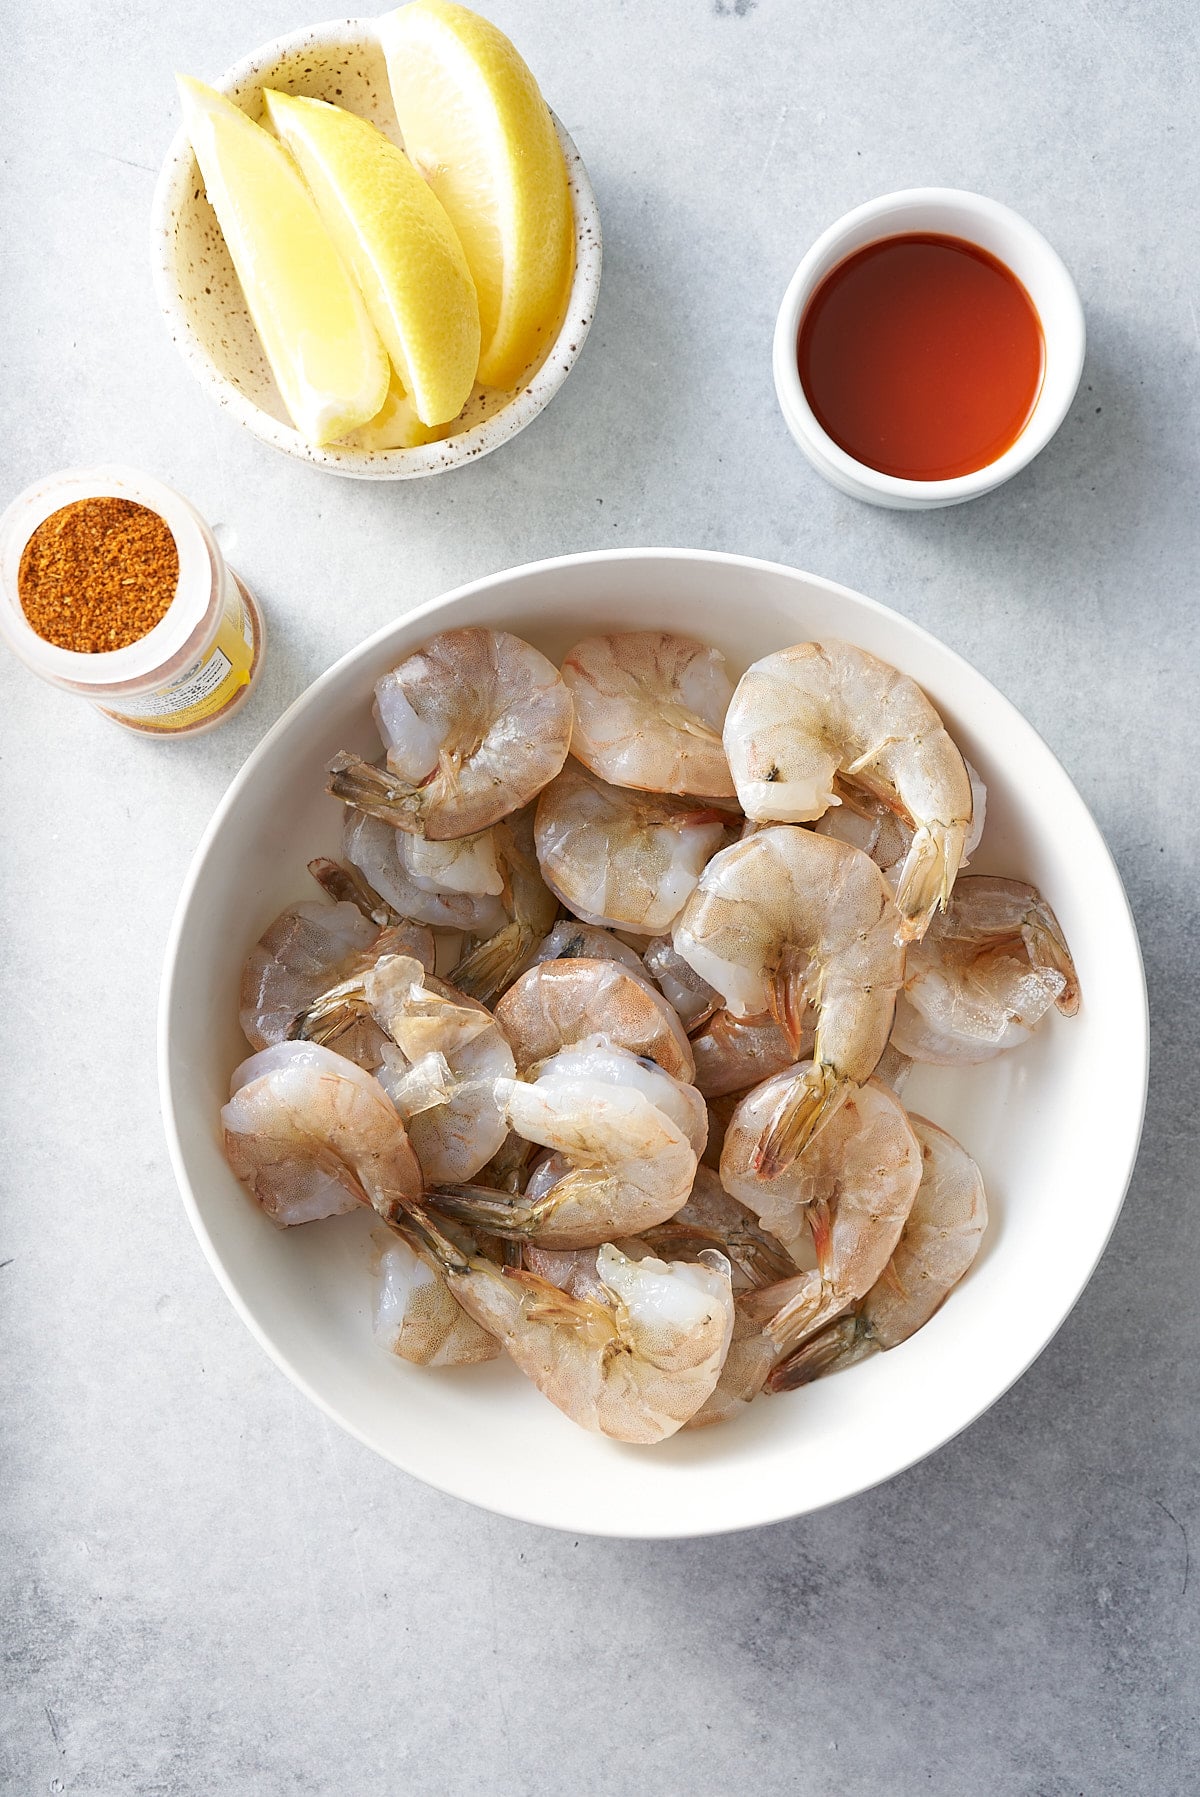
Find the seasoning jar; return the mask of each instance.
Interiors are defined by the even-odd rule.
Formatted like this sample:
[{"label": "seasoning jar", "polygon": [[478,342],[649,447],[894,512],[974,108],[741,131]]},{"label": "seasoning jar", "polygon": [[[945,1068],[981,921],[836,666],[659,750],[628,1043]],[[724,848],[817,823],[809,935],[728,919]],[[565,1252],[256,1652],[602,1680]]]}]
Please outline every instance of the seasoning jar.
[{"label": "seasoning jar", "polygon": [[[153,478],[122,466],[68,470],[40,481],[17,497],[0,519],[0,635],[30,669],[55,686],[85,696],[117,723],[148,734],[178,736],[210,729],[229,718],[247,699],[260,669],[265,630],[257,604],[237,574],[226,565],[209,526],[181,495]],[[128,535],[131,544],[151,543],[154,556],[131,549],[127,569],[111,551],[104,559],[100,599],[88,591],[91,569],[81,557],[79,531],[68,537],[66,527],[105,513],[102,506],[64,516],[81,502],[122,500],[153,514],[169,531],[120,507],[108,510],[151,528],[154,537]],[[132,641],[127,632],[139,623],[138,602],[155,584],[162,593],[163,613]],[[48,601],[35,606],[30,574],[50,564],[55,582]],[[82,623],[111,602],[113,627],[98,637]],[[63,553],[53,561],[54,533],[61,530]],[[117,647],[95,647],[108,639],[122,643]]]}]

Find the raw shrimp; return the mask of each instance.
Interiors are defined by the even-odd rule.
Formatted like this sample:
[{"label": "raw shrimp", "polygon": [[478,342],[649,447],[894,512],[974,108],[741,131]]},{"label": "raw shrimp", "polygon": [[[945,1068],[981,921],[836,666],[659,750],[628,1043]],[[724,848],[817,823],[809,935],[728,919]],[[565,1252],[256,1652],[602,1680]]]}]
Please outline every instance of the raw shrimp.
[{"label": "raw shrimp", "polygon": [[753,819],[799,822],[820,818],[839,798],[838,786],[860,788],[895,812],[915,832],[896,886],[902,941],[922,936],[935,910],[948,904],[972,819],[971,787],[963,759],[932,704],[914,681],[863,650],[843,642],[803,643],[763,658],[746,672],[735,691],[725,722],[725,745],[743,809]]},{"label": "raw shrimp", "polygon": [[524,1192],[529,1179],[530,1165],[538,1151],[535,1145],[510,1132],[505,1141],[478,1175],[478,1184],[486,1188],[511,1194]]},{"label": "raw shrimp", "polygon": [[632,948],[607,929],[584,923],[572,916],[559,919],[536,949],[532,965],[554,960],[580,958],[615,961],[638,974],[644,974],[646,970],[642,957]]},{"label": "raw shrimp", "polygon": [[604,780],[618,786],[667,793],[732,797],[735,789],[722,741],[722,728],[733,688],[719,651],[689,638],[655,630],[590,637],[577,644],[562,662],[562,676],[573,696],[575,711],[571,747],[576,758]]},{"label": "raw shrimp", "polygon": [[402,921],[399,915],[368,882],[357,868],[347,867],[328,857],[317,857],[307,863],[308,870],[315,880],[335,903],[349,903],[355,906],[363,917],[382,927]]},{"label": "raw shrimp", "polygon": [[893,1046],[916,1061],[947,1065],[980,1063],[1027,1041],[1053,1005],[1066,1017],[1079,1010],[1079,988],[1071,955],[1056,917],[1034,887],[1022,882],[980,875],[964,877],[956,887],[948,912],[933,923],[924,941],[909,948],[893,1036]]},{"label": "raw shrimp", "polygon": [[427,1181],[458,1183],[473,1178],[501,1147],[509,1131],[497,1095],[499,1081],[510,1079],[516,1069],[511,1048],[487,1008],[434,977],[421,974],[414,963],[395,958],[381,961],[365,980],[367,1001],[397,1047],[385,1046],[381,1081],[405,1119],[412,1143]]},{"label": "raw shrimp", "polygon": [[778,1359],[778,1348],[764,1330],[762,1321],[744,1308],[741,1296],[796,1276],[795,1264],[777,1239],[759,1226],[752,1212],[728,1195],[713,1172],[701,1165],[688,1203],[668,1222],[644,1233],[641,1241],[654,1252],[684,1254],[693,1259],[703,1247],[718,1247],[731,1262],[735,1312],[731,1343],[715,1389],[686,1426],[694,1429],[733,1419],[759,1394]]},{"label": "raw shrimp", "polygon": [[790,1389],[904,1342],[928,1322],[974,1262],[987,1222],[987,1200],[978,1166],[955,1139],[922,1117],[912,1116],[908,1119],[921,1145],[923,1164],[921,1182],[891,1260],[852,1316],[842,1318],[799,1348],[774,1370],[767,1385],[770,1390]]},{"label": "raw shrimp", "polygon": [[535,834],[543,878],[565,905],[585,921],[654,937],[669,929],[711,855],[723,844],[730,814],[696,800],[636,792],[609,785],[572,760],[543,792],[537,806]]},{"label": "raw shrimp", "polygon": [[721,1006],[720,995],[676,952],[669,935],[654,938],[647,944],[643,958],[644,968],[657,983],[689,1032],[700,1028]]},{"label": "raw shrimp", "polygon": [[[740,1413],[760,1393],[778,1357],[778,1350],[758,1319],[744,1312],[738,1293],[755,1288],[733,1265],[731,1284],[734,1300],[734,1318],[730,1344],[714,1390],[683,1427],[696,1428],[727,1420]],[[524,1262],[527,1268],[574,1298],[586,1298],[594,1292],[596,1250],[556,1251],[525,1245]],[[680,1232],[677,1246],[672,1246],[673,1221],[639,1238],[628,1238],[612,1245],[634,1261],[644,1261],[648,1256],[682,1254],[693,1264],[715,1248],[729,1256],[729,1251],[712,1231]],[[723,1193],[724,1202],[753,1228],[753,1219]],[[793,1272],[792,1264],[775,1245],[782,1267]]]},{"label": "raw shrimp", "polygon": [[[615,1245],[632,1258],[642,1259],[648,1254],[696,1259],[703,1250],[718,1249],[730,1261],[733,1294],[774,1284],[796,1273],[796,1266],[776,1239],[762,1230],[752,1212],[725,1193],[716,1174],[702,1165],[697,1171],[689,1199],[672,1218],[637,1235],[620,1238]],[[565,1290],[576,1292],[576,1272],[595,1251],[590,1249],[553,1249],[526,1240],[522,1245],[523,1264]],[[547,1191],[563,1171],[563,1156],[548,1153],[533,1169],[526,1194],[533,1197]]]},{"label": "raw shrimp", "polygon": [[777,1073],[812,1054],[813,1033],[804,1021],[795,1043],[770,1013],[757,1017],[739,1017],[724,1009],[717,1011],[690,1039],[696,1067],[695,1084],[706,1098],[720,1097],[735,1092],[744,1092]]},{"label": "raw shrimp", "polygon": [[690,1418],[687,1427],[698,1428],[733,1420],[762,1392],[778,1358],[778,1349],[754,1313],[747,1310],[741,1299],[735,1296],[734,1322],[730,1345],[715,1388],[703,1405]]},{"label": "raw shrimp", "polygon": [[650,1444],[674,1434],[713,1391],[731,1339],[733,1308],[728,1263],[718,1252],[705,1252],[700,1264],[630,1259],[611,1244],[600,1246],[586,1296],[573,1296],[524,1268],[499,1268],[485,1258],[463,1254],[426,1215],[419,1213],[402,1226],[440,1258],[449,1290],[480,1326],[500,1341],[518,1367],[550,1401],[580,1426],[624,1442]]},{"label": "raw shrimp", "polygon": [[869,1078],[888,1040],[905,953],[897,943],[899,913],[878,868],[858,849],[800,828],[781,826],[760,831],[712,858],[674,928],[674,948],[719,991],[735,1016],[756,1018],[769,1011],[798,1050],[806,1003],[816,1012],[813,1060],[804,1084],[795,1085],[763,1150],[774,1167],[786,1165],[848,1088]]},{"label": "raw shrimp", "polygon": [[435,926],[453,928],[487,936],[502,928],[508,919],[498,895],[447,890],[434,891],[417,883],[408,866],[406,845],[409,839],[381,819],[350,807],[346,811],[343,828],[343,847],[347,858],[396,913],[405,918]]},{"label": "raw shrimp", "polygon": [[642,1232],[641,1241],[654,1253],[694,1258],[704,1248],[718,1248],[731,1263],[734,1292],[768,1285],[794,1275],[796,1266],[779,1241],[760,1226],[754,1214],[725,1191],[716,1174],[707,1167],[699,1166],[687,1202],[669,1220]]},{"label": "raw shrimp", "polygon": [[398,833],[398,848],[409,877],[418,889],[436,894],[461,893],[477,896],[500,897],[506,888],[498,857],[497,825],[479,832],[450,840],[439,841],[416,834]]},{"label": "raw shrimp", "polygon": [[[328,988],[368,964],[382,952],[410,952],[432,968],[434,948],[431,931],[419,925],[405,924],[382,931],[348,901],[329,905],[319,901],[301,901],[281,913],[264,933],[248,957],[242,973],[239,1019],[248,1041],[256,1050],[286,1039],[296,1015]],[[339,1041],[339,1051],[368,1065],[378,1065],[376,1033],[371,1031],[372,1041]]]},{"label": "raw shrimp", "polygon": [[573,715],[571,696],[554,665],[529,644],[507,632],[471,627],[441,632],[375,684],[375,716],[387,750],[387,773],[343,752],[330,765],[330,793],[402,831],[416,832],[435,842],[479,833],[530,801],[560,771],[568,753]]},{"label": "raw shrimp", "polygon": [[762,1147],[780,1107],[788,1102],[790,1089],[805,1079],[805,1068],[799,1067],[769,1081],[745,1098],[727,1129],[721,1160],[721,1182],[730,1194],[749,1206],[794,1259],[801,1254],[806,1233],[811,1239],[818,1266],[758,1295],[756,1306],[778,1348],[790,1351],[862,1297],[879,1277],[895,1249],[922,1177],[922,1148],[895,1094],[873,1082],[851,1091],[799,1157],[784,1172],[770,1177],[762,1169]]},{"label": "raw shrimp", "polygon": [[231,1079],[231,1098],[222,1111],[225,1151],[235,1173],[248,1186],[273,1222],[297,1224],[352,1210],[358,1203],[370,1203],[388,1221],[422,1193],[421,1171],[398,1112],[377,1080],[351,1061],[316,1043],[287,1041],[270,1046],[241,1063]]},{"label": "raw shrimp", "polygon": [[511,1079],[515,1069],[512,1050],[487,1008],[432,975],[414,957],[392,954],[382,956],[374,966],[334,988],[299,1020],[298,1033],[320,1033],[340,1011],[359,1016],[366,1010],[385,1036],[379,1080],[405,1123],[425,1179],[456,1184],[474,1177],[498,1150],[508,1133],[496,1095],[498,1080]]},{"label": "raw shrimp", "polygon": [[590,1045],[563,1049],[541,1064],[534,1080],[497,1081],[497,1094],[509,1126],[525,1139],[557,1151],[520,1196],[475,1185],[433,1190],[429,1196],[438,1207],[467,1225],[501,1236],[520,1236],[547,1247],[586,1247],[636,1234],[672,1216],[689,1197],[708,1128],[704,1103],[694,1088],[672,1078],[659,1067],[621,1050]]},{"label": "raw shrimp", "polygon": [[[914,837],[912,829],[882,801],[861,790],[855,790],[843,784],[840,793],[842,802],[826,811],[814,826],[817,833],[836,837],[862,849],[880,867],[894,892]],[[981,777],[964,757],[972,798],[971,823],[964,843],[960,872],[966,868],[982,837],[986,816],[986,789]]]},{"label": "raw shrimp", "polygon": [[[414,834],[399,834],[391,846],[407,892],[409,887],[432,894],[465,893],[474,896],[496,896],[504,892],[504,878],[498,863],[496,827],[448,842],[436,842]],[[347,871],[334,862],[321,858],[309,863],[309,869],[331,895],[355,902],[365,915],[381,921],[381,912],[394,919],[397,914],[363,877],[359,870]]]},{"label": "raw shrimp", "polygon": [[425,1249],[419,1253],[406,1241],[394,1234],[380,1251],[374,1317],[374,1336],[388,1351],[411,1363],[434,1367],[449,1367],[480,1363],[500,1356],[501,1344],[463,1309],[447,1286],[443,1266]]},{"label": "raw shrimp", "polygon": [[[755,1282],[745,1278],[734,1261],[730,1286],[734,1296],[734,1318],[730,1344],[714,1390],[684,1426],[691,1429],[727,1420],[741,1412],[761,1391],[777,1360],[778,1350],[758,1319],[745,1313],[738,1292],[755,1289]],[[638,1238],[626,1238],[612,1246],[639,1263],[649,1256],[683,1255],[689,1263],[699,1262],[703,1254],[716,1249],[731,1258],[721,1234],[729,1234],[735,1241],[744,1227],[754,1228],[752,1216],[723,1193],[715,1179],[716,1192],[728,1210],[722,1214],[725,1230],[678,1231],[677,1242],[672,1240],[673,1227],[692,1207],[691,1202],[675,1220]],[[594,1293],[596,1250],[547,1250],[526,1244],[524,1250],[524,1266],[572,1297],[585,1299]],[[774,1243],[774,1251],[784,1272],[795,1272],[788,1258]],[[710,1220],[716,1220],[705,1196],[704,1209]],[[731,1224],[731,1213],[743,1221]]]},{"label": "raw shrimp", "polygon": [[814,825],[815,833],[849,843],[868,855],[881,870],[893,890],[914,835],[899,816],[881,802],[864,793],[846,791],[839,803],[830,807]]},{"label": "raw shrimp", "polygon": [[512,1047],[518,1069],[524,1072],[554,1055],[561,1049],[587,1043],[618,1048],[653,1061],[674,1077],[690,1084],[696,1071],[689,1041],[676,1012],[648,979],[615,961],[578,958],[537,963],[523,974],[496,1004],[495,1017]]},{"label": "raw shrimp", "polygon": [[553,923],[558,911],[558,901],[542,879],[533,836],[533,806],[528,807],[492,827],[498,861],[503,873],[503,902],[512,919],[462,957],[451,975],[453,984],[469,995],[489,1004],[530,963],[536,944]]},{"label": "raw shrimp", "polygon": [[[596,1249],[547,1249],[525,1241],[521,1246],[521,1266],[570,1295],[581,1298],[596,1294]],[[625,1242],[613,1244],[632,1259],[643,1258],[640,1238],[626,1238]]]}]

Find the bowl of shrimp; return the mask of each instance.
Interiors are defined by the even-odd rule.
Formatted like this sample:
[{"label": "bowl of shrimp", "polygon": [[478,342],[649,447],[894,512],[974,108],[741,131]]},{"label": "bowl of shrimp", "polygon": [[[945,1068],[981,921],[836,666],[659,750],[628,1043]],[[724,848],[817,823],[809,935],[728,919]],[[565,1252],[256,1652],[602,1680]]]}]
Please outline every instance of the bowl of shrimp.
[{"label": "bowl of shrimp", "polygon": [[400,618],[329,669],[279,720],[234,781],[196,852],[167,949],[160,1018],[160,1072],[168,1143],[190,1221],[227,1295],[270,1356],[325,1413],[401,1469],[484,1508],[549,1526],[614,1536],[677,1537],[744,1528],[809,1512],[886,1480],[945,1443],[1000,1397],[1047,1344],[1083,1290],[1115,1222],[1138,1148],[1147,1072],[1146,994],[1136,933],[1112,857],[1065,771],[1023,717],[965,661],[897,613],[830,582],[780,566],[709,552],[621,550],[552,559],[480,580]]}]

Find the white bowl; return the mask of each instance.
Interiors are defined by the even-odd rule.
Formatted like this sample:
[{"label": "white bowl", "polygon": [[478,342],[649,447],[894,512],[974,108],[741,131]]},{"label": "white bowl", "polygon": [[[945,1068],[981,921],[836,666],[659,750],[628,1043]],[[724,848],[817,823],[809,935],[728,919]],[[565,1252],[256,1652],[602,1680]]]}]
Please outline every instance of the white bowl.
[{"label": "white bowl", "polygon": [[[186,881],[167,952],[160,1017],[161,1094],[172,1158],[191,1221],[229,1298],[263,1346],[303,1392],[363,1443],[430,1484],[503,1514],[578,1532],[667,1538],[744,1528],[813,1510],[886,1479],[947,1441],[996,1400],[1046,1345],[1082,1291],[1114,1224],[1134,1161],[1143,1110],[1147,1061],[1146,999],[1137,938],[1119,878],[1098,830],[1062,767],[1022,716],[968,664],[904,618],[835,584],[776,565],[706,551],[618,550],[549,560],[480,580],[404,616],[345,657],[297,700],[244,765],[209,826]],[[501,625],[526,636],[557,660],[584,631],[643,628],[649,621],[717,643],[736,671],[771,649],[821,635],[847,637],[902,668],[923,684],[988,787],[987,828],[973,867],[1032,879],[1055,907],[1075,955],[1084,999],[1077,1017],[1052,1020],[1025,1048],[975,1070],[917,1069],[905,1101],[958,1135],[983,1167],[993,1216],[980,1260],[934,1320],[906,1345],[796,1393],[760,1401],[738,1422],[645,1448],[622,1447],[574,1427],[507,1363],[440,1374],[404,1365],[371,1339],[370,1216],[364,1213],[282,1232],[270,1223],[233,1176],[222,1155],[218,1118],[232,1070],[246,1052],[237,1023],[239,969],[254,940],[287,903],[316,893],[304,865],[315,853],[339,853],[341,807],[323,793],[325,763],[342,746],[368,754],[378,744],[369,714],[372,682],[435,631],[453,625]]]},{"label": "white bowl", "polygon": [[[927,509],[960,503],[996,488],[1029,464],[1060,427],[1074,398],[1083,366],[1086,339],[1082,306],[1068,270],[1045,238],[1016,212],[989,198],[962,190],[920,187],[883,196],[846,213],[819,237],[793,274],[778,314],[773,343],[773,372],[778,401],[792,436],[817,471],[842,491],[871,503],[896,509]],[[1018,438],[1006,452],[979,470],[951,479],[928,481],[903,479],[880,472],[850,456],[822,428],[810,406],[799,375],[797,348],[800,324],[811,297],[827,275],[853,252],[881,239],[917,231],[956,236],[982,247],[1007,266],[1024,285],[1039,315],[1046,345],[1044,379],[1034,410]]]},{"label": "white bowl", "polygon": [[[558,119],[554,119],[566,162],[575,222],[575,273],[563,325],[536,369],[515,393],[476,388],[452,437],[415,448],[371,451],[338,446],[314,447],[293,427],[267,363],[185,132],[176,134],[161,171],[152,205],[153,267],[157,294],[174,342],[202,386],[241,423],[273,447],[335,473],[365,479],[407,479],[441,472],[493,451],[530,423],[557,393],[577,359],[594,317],[602,260],[601,229],[595,197],[579,153]],[[263,86],[335,102],[368,119],[401,144],[374,19],[350,19],[321,24],[279,38],[250,54],[213,84],[257,118]]]}]

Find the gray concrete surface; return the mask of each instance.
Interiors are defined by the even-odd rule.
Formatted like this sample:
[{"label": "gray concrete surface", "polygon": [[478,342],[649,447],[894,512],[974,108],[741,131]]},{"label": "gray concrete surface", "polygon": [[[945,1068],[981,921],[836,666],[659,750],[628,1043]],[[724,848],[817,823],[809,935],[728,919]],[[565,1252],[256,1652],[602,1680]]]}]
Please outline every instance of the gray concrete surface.
[{"label": "gray concrete surface", "polygon": [[[176,749],[132,739],[0,658],[2,1086],[0,1326],[3,1337],[0,1785],[5,1792],[117,1795],[800,1792],[805,1797],[1104,1797],[1197,1790],[1197,1433],[1197,647],[1196,8],[1167,0],[1050,6],[1007,0],[661,0],[647,5],[491,0],[585,154],[603,207],[607,265],[596,327],[578,369],[549,413],[502,453],[457,475],[407,487],[344,484],[273,456],[215,412],[181,366],[156,315],[147,268],[147,215],[155,169],[175,124],[172,69],[208,76],[306,15],[275,0],[194,6],[45,0],[7,13],[1,74],[3,493],[55,467],[121,457],[193,495],[265,602],[273,641],[264,686],[239,722]],[[1080,1306],[1027,1378],[964,1437],[885,1488],[811,1519],[731,1539],[659,1547],[565,1538],[491,1518],[410,1482],[325,1423],[261,1354],[222,1296],[190,1234],[165,1157],[154,1075],[154,1003],[167,924],[193,847],[223,788],[271,720],[332,659],[398,611],[468,577],[554,551],[637,543],[714,546],[781,558],[891,602],[967,654],[1024,710],[1065,761],[1114,847],[1140,923],[1151,988],[1156,1065],[1143,1151],[1117,1234]],[[769,331],[785,279],[815,233],[851,203],[924,180],[974,187],[1009,202],[1046,230],[1079,280],[1091,342],[1078,404],[1050,450],[1010,488],[961,510],[908,516],[871,511],[823,486],[788,441],[769,385]]]}]

